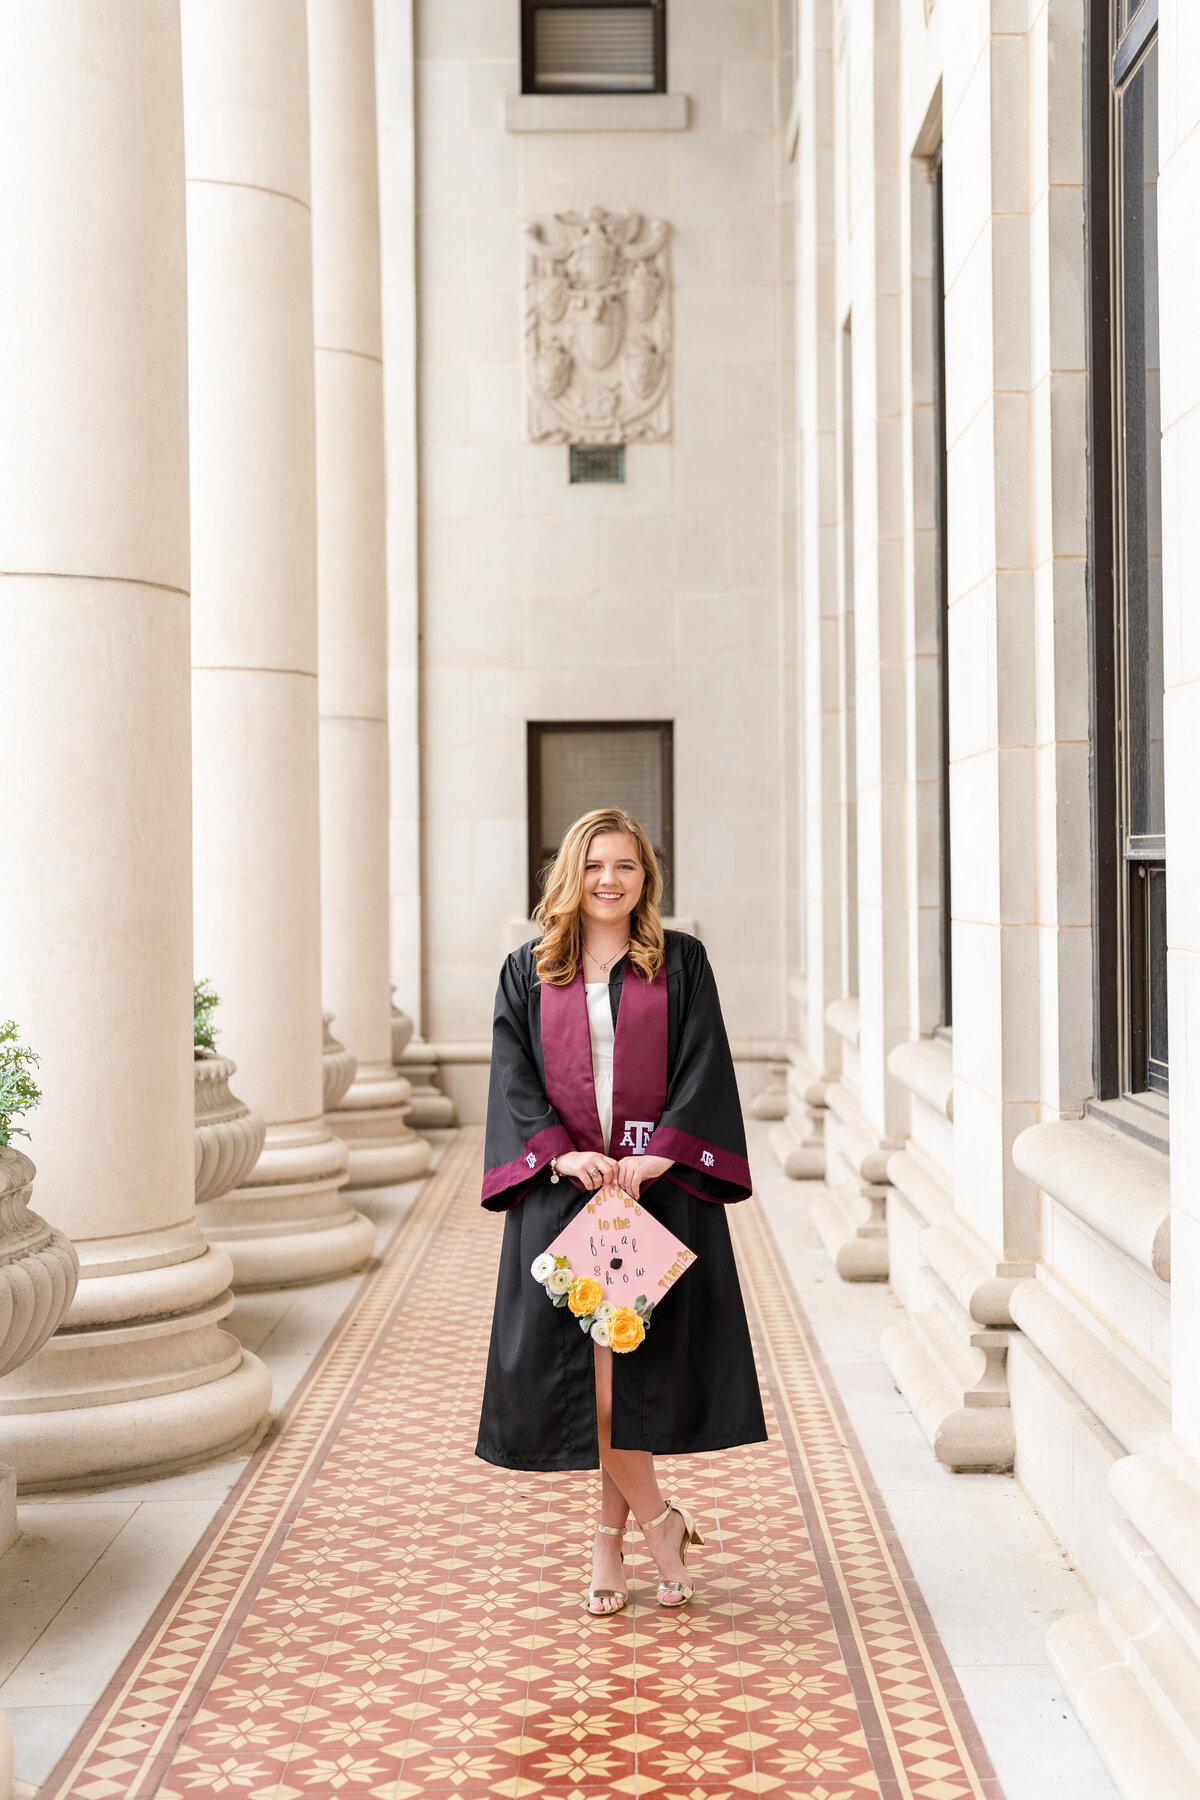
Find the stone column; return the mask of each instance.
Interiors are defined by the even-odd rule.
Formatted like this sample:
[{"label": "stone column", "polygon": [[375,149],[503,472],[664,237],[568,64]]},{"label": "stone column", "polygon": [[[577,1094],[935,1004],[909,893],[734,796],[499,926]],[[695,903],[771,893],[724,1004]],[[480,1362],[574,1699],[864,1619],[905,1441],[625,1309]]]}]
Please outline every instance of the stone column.
[{"label": "stone column", "polygon": [[427,1031],[422,992],[423,939],[422,922],[421,759],[419,728],[419,681],[417,429],[416,64],[414,0],[376,1],[376,41],[386,441],[387,445],[388,717],[390,756],[390,937],[395,1006],[414,1021],[418,1038]]},{"label": "stone column", "polygon": [[825,1101],[825,1192],[813,1205],[813,1220],[840,1275],[848,1279],[883,1279],[888,1271],[886,1162],[906,1126],[905,1097],[887,1070],[887,1054],[907,1036],[907,872],[904,830],[907,808],[904,731],[903,491],[899,403],[899,142],[896,123],[900,94],[898,26],[887,8],[846,9],[834,43],[835,160],[850,186],[836,206],[834,306],[837,428],[837,581],[839,602],[836,639],[827,645],[838,666],[838,739],[834,755],[845,812],[838,825],[839,882],[831,885],[827,863],[822,891],[844,896],[843,998],[826,1004],[822,1020],[837,1042],[838,1079],[814,1095]]},{"label": "stone column", "polygon": [[81,1279],[63,1329],[0,1386],[0,1455],[30,1487],[93,1480],[179,1464],[244,1440],[260,1422],[271,1396],[267,1371],[219,1326],[232,1307],[229,1256],[206,1243],[194,1215],[188,619],[187,330],[178,0],[143,0],[134,19],[100,0],[66,6],[5,6],[0,13],[0,209],[12,277],[0,286],[0,429],[4,442],[4,503],[0,518],[0,751],[6,771],[0,826],[0,995],[39,1058],[43,1106],[30,1117],[39,1209],[76,1243]]},{"label": "stone column", "polygon": [[351,1187],[382,1185],[421,1174],[429,1165],[430,1146],[404,1123],[410,1084],[393,1066],[389,969],[386,506],[379,244],[379,207],[372,0],[308,0],[317,461],[322,957],[324,1000],[339,1038],[357,1057],[357,1074],[326,1122],[349,1146]]},{"label": "stone column", "polygon": [[836,208],[832,182],[834,91],[833,22],[831,0],[816,0],[800,14],[797,59],[800,105],[796,182],[798,457],[798,542],[804,798],[804,894],[802,898],[805,982],[798,1045],[787,1077],[787,1115],[770,1140],[788,1176],[817,1179],[825,1173],[825,1093],[836,1078],[842,1043],[826,1019],[826,1009],[844,995],[844,952],[847,933],[839,879],[844,797],[841,791],[839,652],[837,444],[837,390]]},{"label": "stone column", "polygon": [[196,969],[220,994],[221,1048],[237,1060],[241,1097],[268,1122],[264,1151],[244,1186],[200,1208],[203,1227],[233,1258],[237,1286],[269,1286],[339,1275],[365,1261],[373,1248],[373,1229],[339,1194],[347,1175],[345,1146],[323,1123],[318,818],[315,472],[307,60],[304,0],[183,0],[183,30],[190,336],[195,758]]}]

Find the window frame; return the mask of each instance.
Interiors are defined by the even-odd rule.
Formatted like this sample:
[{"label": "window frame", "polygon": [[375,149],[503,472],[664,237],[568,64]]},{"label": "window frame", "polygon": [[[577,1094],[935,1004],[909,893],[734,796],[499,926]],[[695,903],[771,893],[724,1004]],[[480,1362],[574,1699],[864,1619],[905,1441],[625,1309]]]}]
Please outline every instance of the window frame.
[{"label": "window frame", "polygon": [[857,705],[857,663],[855,603],[853,353],[853,309],[846,310],[838,338],[839,367],[838,522],[840,569],[838,608],[839,712],[839,768],[841,799],[839,888],[843,925],[841,952],[841,972],[843,996],[858,998],[859,982]]},{"label": "window frame", "polygon": [[940,1028],[950,1030],[953,1019],[952,896],[952,863],[950,789],[949,557],[947,400],[943,142],[939,142],[930,162],[931,240],[930,260],[933,398],[933,434],[937,595],[939,810],[939,864],[940,916],[939,920]]},{"label": "window frame", "polygon": [[673,720],[591,720],[571,721],[527,721],[527,893],[530,918],[541,896],[539,876],[542,865],[542,847],[538,842],[542,820],[541,745],[544,737],[586,732],[656,732],[660,740],[663,843],[658,847],[663,877],[662,913],[670,917],[674,911],[674,759]]},{"label": "window frame", "polygon": [[[1165,837],[1136,837],[1131,831],[1128,657],[1131,629],[1126,576],[1123,385],[1126,346],[1122,283],[1120,93],[1157,40],[1158,0],[1143,0],[1120,29],[1125,0],[1091,0],[1088,13],[1085,76],[1086,231],[1088,266],[1087,321],[1091,378],[1088,383],[1089,503],[1088,587],[1093,839],[1093,922],[1094,1084],[1098,1100],[1130,1099],[1161,1106],[1168,1089],[1167,1065],[1154,1069],[1150,1055],[1150,998],[1158,983],[1148,953],[1151,885],[1165,868]],[[1165,992],[1165,967],[1157,972]]]},{"label": "window frame", "polygon": [[[589,95],[631,96],[667,93],[666,0],[521,0],[521,60],[522,94],[552,96]],[[654,22],[654,84],[652,88],[606,87],[591,85],[586,87],[545,89],[538,86],[535,56],[535,26],[537,13],[544,11],[578,10],[584,6],[599,10],[629,8],[651,11]]]}]

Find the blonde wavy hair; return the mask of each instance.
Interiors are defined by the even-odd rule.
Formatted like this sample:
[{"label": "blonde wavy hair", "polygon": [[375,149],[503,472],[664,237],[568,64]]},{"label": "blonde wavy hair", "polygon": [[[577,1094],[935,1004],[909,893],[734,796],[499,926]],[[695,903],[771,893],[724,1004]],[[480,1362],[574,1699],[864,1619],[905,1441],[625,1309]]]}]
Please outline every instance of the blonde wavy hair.
[{"label": "blonde wavy hair", "polygon": [[587,857],[593,839],[599,835],[621,833],[633,838],[645,875],[643,888],[630,919],[630,961],[644,979],[652,980],[665,961],[664,932],[659,910],[664,882],[655,852],[645,831],[632,816],[620,809],[600,809],[583,815],[568,828],[546,878],[543,896],[533,915],[543,934],[534,951],[538,980],[553,985],[569,985],[578,973],[583,951],[581,913]]}]

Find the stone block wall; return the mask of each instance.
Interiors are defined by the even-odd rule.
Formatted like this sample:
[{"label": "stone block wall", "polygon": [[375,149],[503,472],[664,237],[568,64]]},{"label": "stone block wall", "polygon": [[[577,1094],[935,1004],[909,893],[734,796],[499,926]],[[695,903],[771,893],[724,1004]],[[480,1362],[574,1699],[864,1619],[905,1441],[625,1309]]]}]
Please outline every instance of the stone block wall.
[{"label": "stone block wall", "polygon": [[[790,618],[792,536],[790,236],[781,129],[791,97],[789,11],[772,0],[673,0],[669,23],[669,91],[687,97],[685,129],[622,129],[621,97],[606,103],[614,129],[533,130],[512,104],[520,89],[520,8],[515,0],[418,0],[412,9],[380,2],[386,330],[398,346],[415,336],[416,390],[389,371],[392,524],[394,936],[398,997],[431,1040],[486,1036],[497,969],[510,944],[510,922],[527,916],[526,721],[673,720],[675,743],[675,910],[695,920],[716,964],[731,1032],[764,1034],[781,1030],[794,774],[781,747],[792,732]],[[673,428],[667,441],[628,446],[625,485],[569,485],[567,446],[525,441],[521,384],[525,223],[595,206],[667,221],[673,294]]]}]

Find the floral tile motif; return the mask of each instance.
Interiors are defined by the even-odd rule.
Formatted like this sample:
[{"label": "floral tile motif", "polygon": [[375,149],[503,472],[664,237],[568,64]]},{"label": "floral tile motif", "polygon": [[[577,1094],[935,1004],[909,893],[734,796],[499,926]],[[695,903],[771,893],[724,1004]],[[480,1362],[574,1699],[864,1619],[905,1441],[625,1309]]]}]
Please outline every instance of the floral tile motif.
[{"label": "floral tile motif", "polygon": [[668,1464],[667,1485],[687,1496],[706,1526],[695,1603],[676,1615],[655,1606],[653,1565],[631,1539],[632,1604],[623,1614],[593,1625],[582,1607],[596,1478],[495,1471],[472,1457],[499,1225],[477,1208],[481,1132],[464,1131],[262,1447],[38,1799],[43,1800],[519,1800],[562,1795],[577,1800],[742,1800],[750,1794],[809,1800],[1001,1800],[1000,1791],[868,1472],[752,1201],[732,1217],[768,1409],[769,1443]]}]

